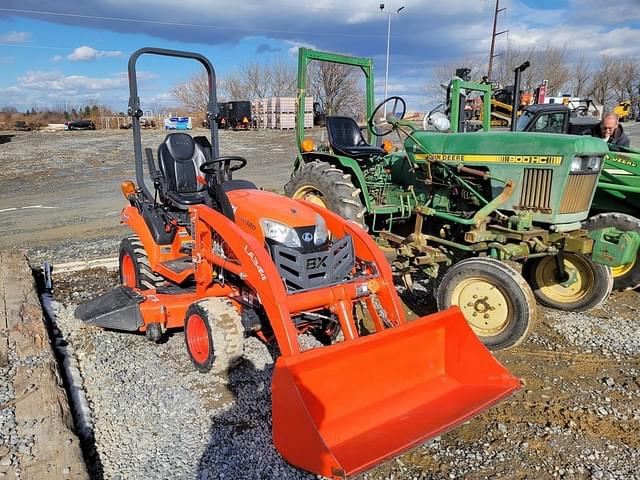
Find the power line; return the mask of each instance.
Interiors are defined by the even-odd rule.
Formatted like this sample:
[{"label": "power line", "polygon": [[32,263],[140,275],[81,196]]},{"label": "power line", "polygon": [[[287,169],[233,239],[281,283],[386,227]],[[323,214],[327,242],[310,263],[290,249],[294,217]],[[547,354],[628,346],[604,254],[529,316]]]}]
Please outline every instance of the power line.
[{"label": "power line", "polygon": [[383,38],[383,35],[360,34],[344,33],[322,32],[309,32],[285,30],[269,29],[242,27],[233,27],[220,25],[200,24],[161,21],[141,19],[133,19],[121,17],[113,17],[67,13],[36,10],[30,10],[7,8],[0,8],[0,11],[12,13],[53,16],[75,18],[79,18],[92,20],[115,21],[131,23],[140,23],[156,25],[198,28],[203,28],[225,30],[234,30],[255,32],[278,33],[301,35],[335,36],[346,37],[379,38]]}]

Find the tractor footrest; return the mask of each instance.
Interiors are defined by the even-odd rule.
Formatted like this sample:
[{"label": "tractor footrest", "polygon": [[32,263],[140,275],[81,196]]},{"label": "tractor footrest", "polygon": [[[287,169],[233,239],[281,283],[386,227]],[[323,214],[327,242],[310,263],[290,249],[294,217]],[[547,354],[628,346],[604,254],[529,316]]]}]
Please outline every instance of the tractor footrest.
[{"label": "tractor footrest", "polygon": [[192,258],[191,256],[184,256],[176,259],[164,262],[161,262],[161,265],[174,272],[179,274],[193,267]]},{"label": "tractor footrest", "polygon": [[74,313],[75,317],[88,324],[116,330],[133,331],[137,331],[143,324],[142,316],[140,311],[139,304],[145,300],[145,297],[128,287],[119,287],[77,307]]}]

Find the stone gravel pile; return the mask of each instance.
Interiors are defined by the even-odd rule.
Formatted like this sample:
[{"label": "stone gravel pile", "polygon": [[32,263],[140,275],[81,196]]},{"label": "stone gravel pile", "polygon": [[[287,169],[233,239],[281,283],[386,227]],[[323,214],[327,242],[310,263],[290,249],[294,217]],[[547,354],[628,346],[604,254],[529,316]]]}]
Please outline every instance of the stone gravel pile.
[{"label": "stone gravel pile", "polygon": [[13,379],[15,375],[16,362],[15,349],[10,347],[8,351],[8,363],[4,366],[0,367],[0,478],[4,477],[9,469],[13,470],[11,467],[16,464],[15,459],[18,449],[18,437],[16,429],[15,411],[13,407],[13,402],[15,398],[15,392],[13,386]]},{"label": "stone gravel pile", "polygon": [[182,332],[173,333],[162,345],[153,344],[140,335],[118,333],[86,327],[73,317],[74,304],[67,306],[57,304],[57,323],[67,341],[74,345],[92,415],[95,433],[94,477],[115,478],[186,478],[190,479],[239,478],[312,478],[286,464],[271,443],[270,385],[274,352],[253,337],[246,340],[245,361],[226,376],[198,373],[192,366],[187,355]]}]

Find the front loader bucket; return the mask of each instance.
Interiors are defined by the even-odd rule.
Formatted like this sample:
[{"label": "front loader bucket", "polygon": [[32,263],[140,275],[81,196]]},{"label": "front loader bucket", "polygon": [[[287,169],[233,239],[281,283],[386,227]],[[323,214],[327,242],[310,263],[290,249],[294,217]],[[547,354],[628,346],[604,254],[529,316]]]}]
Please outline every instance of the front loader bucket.
[{"label": "front loader bucket", "polygon": [[333,478],[343,478],[360,472],[446,431],[475,416],[521,388],[521,383],[502,366],[475,336],[457,307],[372,335],[277,360],[272,383],[273,435],[275,446],[289,463],[311,472]]}]

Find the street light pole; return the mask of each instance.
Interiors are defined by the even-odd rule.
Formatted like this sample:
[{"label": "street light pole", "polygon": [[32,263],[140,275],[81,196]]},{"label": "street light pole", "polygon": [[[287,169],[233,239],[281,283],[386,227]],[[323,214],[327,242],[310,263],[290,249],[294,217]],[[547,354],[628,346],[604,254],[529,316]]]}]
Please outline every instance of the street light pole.
[{"label": "street light pole", "polygon": [[[385,78],[384,87],[384,100],[386,100],[388,91],[388,77],[389,67],[390,45],[390,38],[391,20],[391,16],[393,12],[389,10],[387,14],[388,16],[388,29],[387,33],[386,56]],[[395,13],[398,14],[406,7],[403,6],[398,8]],[[380,9],[382,13],[385,7],[384,3],[380,3]],[[386,103],[384,109],[384,115],[386,119]]]}]

